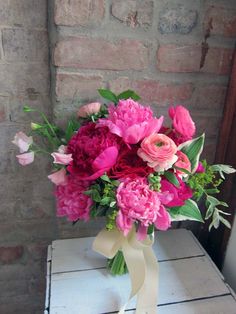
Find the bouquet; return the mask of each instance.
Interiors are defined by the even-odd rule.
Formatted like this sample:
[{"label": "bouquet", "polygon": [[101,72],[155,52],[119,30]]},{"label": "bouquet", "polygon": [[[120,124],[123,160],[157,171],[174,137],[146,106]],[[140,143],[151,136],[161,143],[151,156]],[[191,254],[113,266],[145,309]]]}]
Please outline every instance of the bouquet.
[{"label": "bouquet", "polygon": [[[106,101],[105,105],[97,102],[84,105],[78,109],[77,116],[73,119],[69,120],[65,129],[50,123],[44,113],[39,111],[42,121],[38,123],[31,123],[31,133],[29,137],[21,131],[16,134],[13,143],[19,147],[21,154],[16,156],[21,165],[27,165],[33,162],[36,155],[41,153],[46,154],[50,157],[52,164],[52,172],[48,177],[55,185],[55,194],[57,206],[57,216],[61,217],[66,216],[69,221],[75,223],[79,220],[85,221],[102,216],[106,217],[105,233],[102,237],[102,241],[110,241],[109,237],[115,235],[129,240],[132,234],[138,242],[143,243],[152,237],[154,229],[163,230],[170,228],[173,221],[194,220],[202,223],[206,220],[211,220],[209,224],[209,231],[212,227],[218,228],[220,222],[229,227],[231,226],[225,217],[228,213],[221,209],[228,206],[225,202],[218,200],[215,196],[219,191],[219,186],[225,178],[223,174],[230,174],[236,170],[227,165],[208,165],[206,160],[199,160],[204,144],[204,134],[195,138],[196,128],[188,110],[182,105],[173,106],[169,108],[170,125],[165,125],[163,116],[155,117],[151,108],[142,105],[138,102],[140,98],[135,92],[129,90],[117,95],[108,90],[100,89],[99,93]],[[127,263],[130,274],[132,269],[123,249],[119,249],[108,255],[108,266],[112,274],[124,274],[127,270]],[[198,206],[200,199],[205,201],[206,212],[203,216]],[[46,141],[46,147],[41,147],[36,141],[37,136],[43,137]],[[38,111],[25,105],[24,112]]]}]

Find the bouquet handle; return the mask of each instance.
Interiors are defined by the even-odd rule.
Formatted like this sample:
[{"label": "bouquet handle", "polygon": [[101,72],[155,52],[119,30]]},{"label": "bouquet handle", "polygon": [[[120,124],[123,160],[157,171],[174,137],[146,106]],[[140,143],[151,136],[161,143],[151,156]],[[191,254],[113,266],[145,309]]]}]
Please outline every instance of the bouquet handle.
[{"label": "bouquet handle", "polygon": [[137,299],[136,314],[156,314],[157,312],[158,275],[158,263],[152,248],[154,240],[154,236],[148,237],[143,241],[138,241],[136,238],[136,233],[134,227],[126,238],[121,232],[116,229],[110,231],[103,229],[97,236],[93,244],[93,249],[97,252],[108,258],[113,258],[119,249],[122,250],[130,275],[132,289],[127,303],[120,309],[119,314],[123,314],[128,303],[137,294]]}]

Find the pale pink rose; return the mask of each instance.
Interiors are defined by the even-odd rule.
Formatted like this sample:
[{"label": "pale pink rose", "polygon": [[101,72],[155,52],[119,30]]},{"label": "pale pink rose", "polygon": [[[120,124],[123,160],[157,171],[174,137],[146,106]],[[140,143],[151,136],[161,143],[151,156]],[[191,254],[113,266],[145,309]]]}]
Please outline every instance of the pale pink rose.
[{"label": "pale pink rose", "polygon": [[29,147],[33,142],[32,136],[28,137],[24,132],[17,132],[15,136],[13,141],[11,142],[20,148],[20,153],[23,153],[28,151]]},{"label": "pale pink rose", "polygon": [[[177,151],[178,160],[177,161],[175,164],[176,167],[187,170],[189,172],[191,172],[191,164],[189,158],[188,159],[187,155],[180,151]],[[184,176],[187,175],[187,174],[182,171],[179,168],[178,170],[177,168],[176,173]]]},{"label": "pale pink rose", "polygon": [[149,167],[154,168],[155,171],[163,171],[168,169],[176,162],[178,158],[176,155],[177,150],[177,146],[175,145],[174,141],[164,134],[160,134],[154,133],[148,137],[143,140],[139,149],[137,153],[139,157],[146,161]]},{"label": "pale pink rose", "polygon": [[52,182],[53,183],[56,185],[65,185],[67,182],[66,170],[63,168],[59,170],[60,171],[55,172],[48,176],[48,177]]},{"label": "pale pink rose", "polygon": [[158,132],[161,127],[163,122],[163,118],[162,116],[158,119],[153,116],[153,113],[150,107],[145,107],[131,99],[125,100],[119,100],[118,105],[116,106],[110,106],[108,110],[110,115],[105,119],[99,119],[98,126],[107,126],[111,133],[115,134],[122,138],[126,143],[131,144],[136,144],[144,138],[155,132]]},{"label": "pale pink rose", "polygon": [[30,152],[22,154],[16,156],[18,160],[19,163],[24,166],[29,164],[33,162],[34,160],[34,152]]},{"label": "pale pink rose", "polygon": [[63,145],[61,145],[60,147],[59,145],[58,152],[62,154],[66,154],[67,150],[67,146]]},{"label": "pale pink rose", "polygon": [[63,154],[61,153],[55,152],[50,155],[54,158],[54,159],[53,163],[65,165],[67,165],[73,160],[72,155],[73,154]]},{"label": "pale pink rose", "polygon": [[174,129],[186,140],[192,139],[192,138],[195,133],[196,129],[195,124],[192,119],[188,110],[184,107],[180,105],[177,105],[179,106],[169,108],[169,115],[172,120],[172,124]]},{"label": "pale pink rose", "polygon": [[85,118],[93,114],[95,114],[99,112],[101,108],[101,104],[97,102],[93,102],[95,103],[90,103],[80,107],[77,114],[79,118],[80,117]]}]

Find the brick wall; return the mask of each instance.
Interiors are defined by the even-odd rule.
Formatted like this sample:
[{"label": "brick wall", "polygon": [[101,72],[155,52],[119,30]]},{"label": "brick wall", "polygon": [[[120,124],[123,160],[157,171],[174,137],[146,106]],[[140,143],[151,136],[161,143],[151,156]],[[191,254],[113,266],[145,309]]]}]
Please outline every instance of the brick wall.
[{"label": "brick wall", "polygon": [[42,159],[28,167],[22,167],[17,164],[15,157],[17,150],[11,142],[17,130],[29,130],[30,117],[23,113],[22,108],[26,104],[49,113],[52,109],[49,94],[49,80],[47,18],[47,0],[0,0],[0,147],[0,176],[1,180],[0,191],[0,314],[7,314],[20,313],[31,314],[42,313],[44,307],[45,273],[45,265],[46,247],[56,235],[56,229],[53,199],[51,192],[51,187],[46,177],[48,170],[47,162]]},{"label": "brick wall", "polygon": [[[49,28],[47,26],[47,0],[0,0],[0,143],[2,148],[0,152],[0,172],[1,176],[0,195],[1,202],[0,213],[0,313],[33,313],[41,313],[43,308],[45,284],[44,280],[46,247],[51,240],[60,237],[96,234],[100,227],[99,221],[73,227],[66,220],[56,219],[51,186],[46,177],[49,172],[48,163],[43,159],[25,168],[18,166],[15,159],[16,150],[10,143],[16,130],[27,129],[26,123],[32,119],[21,112],[25,103],[38,108],[49,114],[54,113],[55,119],[59,121],[70,115],[82,103],[99,98],[95,90],[100,87],[108,87],[117,92],[129,88],[136,90],[143,98],[143,102],[151,104],[158,114],[164,114],[169,104],[184,104],[191,109],[200,133],[206,129],[207,135],[206,155],[213,161],[230,69],[231,60],[236,34],[236,0],[152,0],[49,0]],[[51,56],[51,81],[49,75],[48,56]],[[48,36],[47,29],[49,30],[50,52],[48,45]]]}]

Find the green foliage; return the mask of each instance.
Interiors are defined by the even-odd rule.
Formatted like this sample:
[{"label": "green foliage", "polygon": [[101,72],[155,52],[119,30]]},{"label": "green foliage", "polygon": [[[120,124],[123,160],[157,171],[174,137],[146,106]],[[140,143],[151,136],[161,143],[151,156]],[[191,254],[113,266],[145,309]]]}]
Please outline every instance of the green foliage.
[{"label": "green foliage", "polygon": [[95,184],[91,185],[89,190],[85,191],[84,194],[88,195],[93,199],[94,204],[90,213],[91,217],[106,216],[107,221],[106,224],[106,228],[111,231],[115,226],[115,220],[117,215],[118,209],[116,205],[116,189],[120,182],[116,180],[111,180],[106,174],[97,179]]},{"label": "green foliage", "polygon": [[168,209],[173,221],[192,220],[200,222],[204,222],[200,211],[197,204],[192,200],[188,199],[190,200],[186,200],[184,206],[174,207]]},{"label": "green foliage", "polygon": [[165,178],[171,183],[177,187],[181,186],[180,185],[178,180],[174,173],[169,171],[165,171],[164,174]]},{"label": "green foliage", "polygon": [[72,119],[68,121],[65,131],[65,138],[67,142],[71,139],[72,135],[79,129],[80,125],[79,121],[75,120],[76,119]]},{"label": "green foliage", "polygon": [[218,164],[211,166],[212,171],[214,172],[218,172],[221,178],[225,180],[224,173],[227,174],[235,173],[236,171],[232,166],[228,165],[221,164]]},{"label": "green foliage", "polygon": [[161,175],[157,173],[151,173],[148,177],[148,179],[150,186],[151,189],[156,191],[160,191],[161,187]]},{"label": "green foliage", "polygon": [[109,90],[105,89],[99,89],[98,91],[99,93],[103,98],[112,102],[116,105],[118,102],[118,101],[123,99],[124,100],[130,98],[136,101],[140,100],[141,99],[139,95],[137,95],[134,91],[130,90],[127,90],[123,92],[118,95],[115,94]]},{"label": "green foliage", "polygon": [[189,159],[191,163],[191,173],[194,173],[198,167],[199,159],[203,149],[205,138],[205,134],[202,134],[201,136],[192,140],[185,142],[178,147],[178,149],[182,151],[185,155],[186,154]]}]

